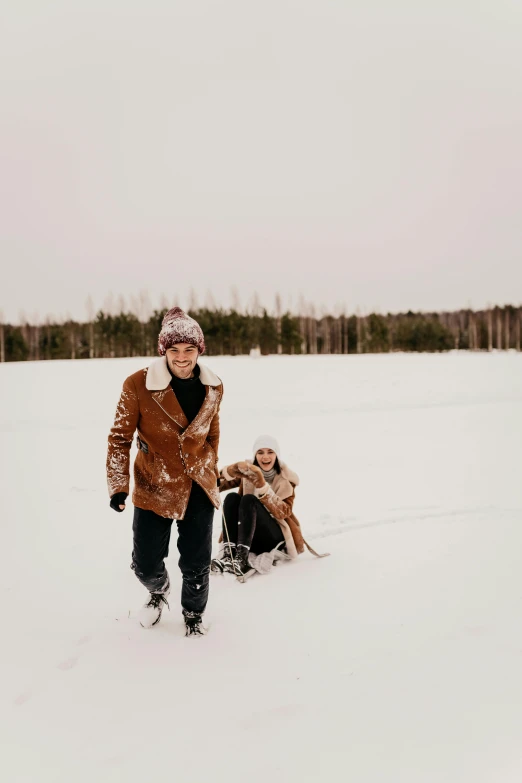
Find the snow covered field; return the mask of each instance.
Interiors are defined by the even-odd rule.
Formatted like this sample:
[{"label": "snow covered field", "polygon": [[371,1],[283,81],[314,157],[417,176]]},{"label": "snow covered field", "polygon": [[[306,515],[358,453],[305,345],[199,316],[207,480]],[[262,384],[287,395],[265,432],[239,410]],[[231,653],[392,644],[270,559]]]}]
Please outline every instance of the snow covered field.
[{"label": "snow covered field", "polygon": [[310,543],[333,556],[319,561],[307,554],[243,585],[225,577],[212,577],[207,638],[185,639],[178,605],[179,579],[174,544],[169,562],[174,584],[171,606],[157,629],[141,630],[133,616],[146,596],[130,569],[132,510],[118,516],[108,506],[104,470],[106,440],[123,378],[148,363],[142,359],[0,365],[2,556],[0,587],[2,599],[0,777],[4,783],[115,783],[227,781],[350,781],[364,783],[519,783],[522,778],[522,355],[508,353],[407,355],[203,359],[224,381],[221,465],[247,456],[255,435],[267,431],[280,438],[284,458],[301,477],[295,508]]}]

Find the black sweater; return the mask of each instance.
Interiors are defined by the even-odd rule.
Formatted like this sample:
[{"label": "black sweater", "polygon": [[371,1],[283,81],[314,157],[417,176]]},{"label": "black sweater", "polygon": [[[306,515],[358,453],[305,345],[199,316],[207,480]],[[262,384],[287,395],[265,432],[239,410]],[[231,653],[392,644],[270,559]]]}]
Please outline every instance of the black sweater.
[{"label": "black sweater", "polygon": [[206,395],[206,390],[200,379],[200,368],[197,363],[194,369],[194,377],[189,379],[179,379],[171,373],[171,386],[182,409],[190,424],[197,415],[202,405]]}]

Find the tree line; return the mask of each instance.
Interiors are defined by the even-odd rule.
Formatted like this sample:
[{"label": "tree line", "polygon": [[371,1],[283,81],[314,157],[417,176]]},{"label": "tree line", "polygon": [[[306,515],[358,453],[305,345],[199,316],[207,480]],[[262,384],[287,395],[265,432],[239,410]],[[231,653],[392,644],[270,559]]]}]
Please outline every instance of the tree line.
[{"label": "tree line", "polygon": [[[369,314],[331,315],[316,316],[311,307],[305,316],[284,312],[269,313],[265,308],[253,313],[243,313],[236,310],[207,307],[189,310],[190,315],[199,322],[204,332],[208,355],[241,355],[257,348],[263,354],[355,354],[399,351],[436,352],[454,349],[478,351],[521,349],[522,308],[509,305],[478,311],[466,310],[438,313]],[[15,325],[0,322],[0,362],[11,361],[151,356],[156,354],[157,338],[166,309],[161,309],[142,319],[132,312],[108,313],[101,310],[87,322],[68,320],[58,323],[47,319],[44,323]]]}]

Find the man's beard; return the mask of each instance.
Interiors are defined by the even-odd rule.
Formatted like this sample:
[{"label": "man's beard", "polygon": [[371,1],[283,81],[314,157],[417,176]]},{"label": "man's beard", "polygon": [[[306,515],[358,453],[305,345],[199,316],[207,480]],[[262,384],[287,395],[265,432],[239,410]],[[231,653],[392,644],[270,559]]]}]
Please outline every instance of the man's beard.
[{"label": "man's beard", "polygon": [[185,367],[181,368],[180,367],[176,367],[174,363],[170,364],[169,362],[169,368],[172,374],[176,377],[182,379],[186,379],[190,378],[193,374],[195,365],[193,366],[190,364]]}]

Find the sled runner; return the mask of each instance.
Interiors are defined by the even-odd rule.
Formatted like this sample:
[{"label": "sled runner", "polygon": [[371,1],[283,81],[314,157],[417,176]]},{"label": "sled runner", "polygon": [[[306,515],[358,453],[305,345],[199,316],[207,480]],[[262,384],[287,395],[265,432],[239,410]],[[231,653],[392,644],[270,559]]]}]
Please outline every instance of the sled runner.
[{"label": "sled runner", "polygon": [[[234,560],[225,554],[225,545],[223,545],[222,550],[219,557],[215,558],[211,561],[211,572],[218,574],[222,574],[229,573],[235,576],[239,582],[244,583],[256,573],[264,575],[270,572],[274,566],[283,561],[292,559],[284,549],[284,542],[282,542],[270,552],[264,552],[258,555],[250,552],[248,560],[249,569],[243,573],[238,569]],[[310,553],[319,558],[327,557],[330,553],[319,554],[305,541],[303,542]]]}]

